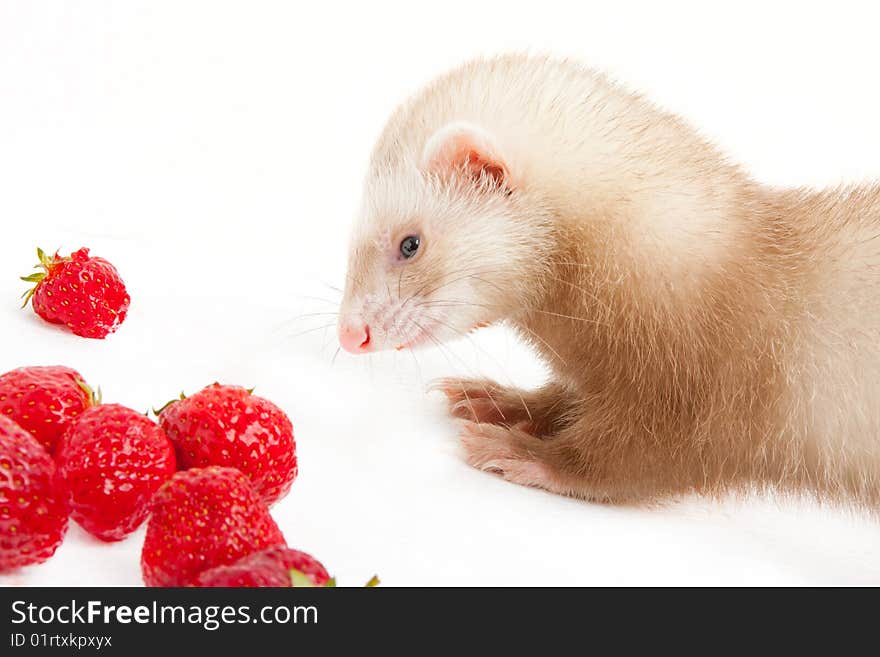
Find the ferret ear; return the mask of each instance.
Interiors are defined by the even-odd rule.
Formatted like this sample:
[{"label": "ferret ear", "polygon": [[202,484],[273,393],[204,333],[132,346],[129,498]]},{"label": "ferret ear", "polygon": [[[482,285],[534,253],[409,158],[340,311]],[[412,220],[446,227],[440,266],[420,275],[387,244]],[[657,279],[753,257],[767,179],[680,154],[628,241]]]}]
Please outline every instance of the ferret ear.
[{"label": "ferret ear", "polygon": [[455,122],[447,125],[435,132],[426,144],[423,152],[421,165],[424,170],[446,178],[456,175],[464,175],[475,181],[480,181],[485,176],[499,188],[512,191],[514,184],[509,165],[493,137],[479,127],[463,122]]}]

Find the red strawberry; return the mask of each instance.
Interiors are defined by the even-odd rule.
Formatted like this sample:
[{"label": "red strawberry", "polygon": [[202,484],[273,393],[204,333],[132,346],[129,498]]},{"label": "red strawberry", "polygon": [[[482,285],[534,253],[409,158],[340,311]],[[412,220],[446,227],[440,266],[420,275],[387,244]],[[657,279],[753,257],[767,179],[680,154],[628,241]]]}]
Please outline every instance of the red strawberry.
[{"label": "red strawberry", "polygon": [[115,267],[105,259],[89,256],[89,249],[83,248],[66,257],[49,256],[38,248],[39,268],[44,270],[21,279],[27,282],[36,283],[35,287],[25,293],[24,307],[31,300],[35,312],[48,322],[65,325],[75,334],[84,337],[101,339],[116,331],[126,317],[130,303],[130,297]]},{"label": "red strawberry", "polygon": [[57,366],[53,367],[27,367],[14,370],[0,376],[0,414],[10,418],[31,434],[51,453],[71,422],[86,409],[97,403],[96,397],[78,372],[69,368]]},{"label": "red strawberry", "polygon": [[287,493],[297,474],[297,462],[293,429],[289,418],[277,406],[241,387],[213,384],[193,396],[169,403],[159,413],[159,422],[176,447],[179,468],[201,467],[217,465],[237,468],[251,479],[255,489],[267,504],[271,504]]},{"label": "red strawberry", "polygon": [[113,404],[90,407],[73,424],[57,446],[56,459],[71,492],[72,517],[86,530],[104,541],[120,540],[136,529],[147,516],[152,497],[162,484],[174,474],[176,467],[174,449],[164,432],[157,424],[145,416],[123,406]]},{"label": "red strawberry", "polygon": [[[331,582],[331,578],[322,564],[308,554],[282,545],[278,545],[248,555],[234,563],[215,567],[202,573],[197,580],[197,585],[203,587],[288,587],[302,585],[321,587]],[[291,571],[296,571],[297,578],[306,578],[302,584],[292,579]]]},{"label": "red strawberry", "polygon": [[63,480],[53,460],[35,439],[11,420],[0,416],[0,571],[41,562],[52,556],[62,541],[67,529],[69,509]]},{"label": "red strawberry", "polygon": [[178,472],[158,490],[154,498],[141,557],[143,579],[147,586],[184,586],[194,584],[200,573],[211,568],[232,563],[247,555],[273,545],[285,544],[284,538],[265,506],[254,491],[247,477],[233,468],[209,467]]}]

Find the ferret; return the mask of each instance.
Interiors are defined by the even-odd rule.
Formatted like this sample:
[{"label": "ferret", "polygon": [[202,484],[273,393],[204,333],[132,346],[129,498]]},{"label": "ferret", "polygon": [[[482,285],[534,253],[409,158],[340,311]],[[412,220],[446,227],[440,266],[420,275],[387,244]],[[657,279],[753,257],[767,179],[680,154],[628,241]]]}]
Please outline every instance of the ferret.
[{"label": "ferret", "polygon": [[479,327],[504,322],[535,348],[552,372],[548,383],[536,391],[506,387],[488,379],[445,379],[438,383],[461,426],[459,439],[469,464],[519,484],[601,502],[646,503],[674,496],[772,490],[880,509],[880,184],[819,190],[773,188],[758,183],[682,120],[575,62],[516,55],[470,62],[434,81],[393,113],[374,150],[365,180],[362,208],[353,233],[338,328],[341,346],[352,353],[411,348],[454,340]]}]

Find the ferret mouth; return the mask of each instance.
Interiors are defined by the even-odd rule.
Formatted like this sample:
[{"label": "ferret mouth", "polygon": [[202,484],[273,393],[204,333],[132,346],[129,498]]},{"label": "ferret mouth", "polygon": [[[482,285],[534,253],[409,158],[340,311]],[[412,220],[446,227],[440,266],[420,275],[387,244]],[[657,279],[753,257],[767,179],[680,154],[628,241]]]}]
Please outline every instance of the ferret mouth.
[{"label": "ferret mouth", "polygon": [[429,341],[433,339],[433,334],[430,326],[426,326],[420,323],[414,327],[413,332],[408,332],[408,334],[400,344],[393,349],[399,351],[416,348],[424,345]]}]

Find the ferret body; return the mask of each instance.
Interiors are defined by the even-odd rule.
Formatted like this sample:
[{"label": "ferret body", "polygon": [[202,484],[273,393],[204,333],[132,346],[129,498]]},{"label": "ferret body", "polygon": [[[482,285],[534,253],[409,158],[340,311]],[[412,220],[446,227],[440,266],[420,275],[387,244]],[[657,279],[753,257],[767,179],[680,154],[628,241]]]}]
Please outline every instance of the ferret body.
[{"label": "ferret body", "polygon": [[351,352],[428,345],[456,338],[485,323],[506,322],[543,355],[553,378],[539,391],[516,390],[483,380],[449,379],[440,383],[462,425],[460,439],[469,463],[521,484],[594,500],[638,503],[693,492],[713,494],[769,488],[880,508],[880,187],[873,185],[818,192],[769,188],[753,181],[683,122],[575,63],[523,56],[510,56],[470,63],[431,84],[393,114],[374,151],[365,186],[363,209],[354,233],[339,328],[342,345]]}]

